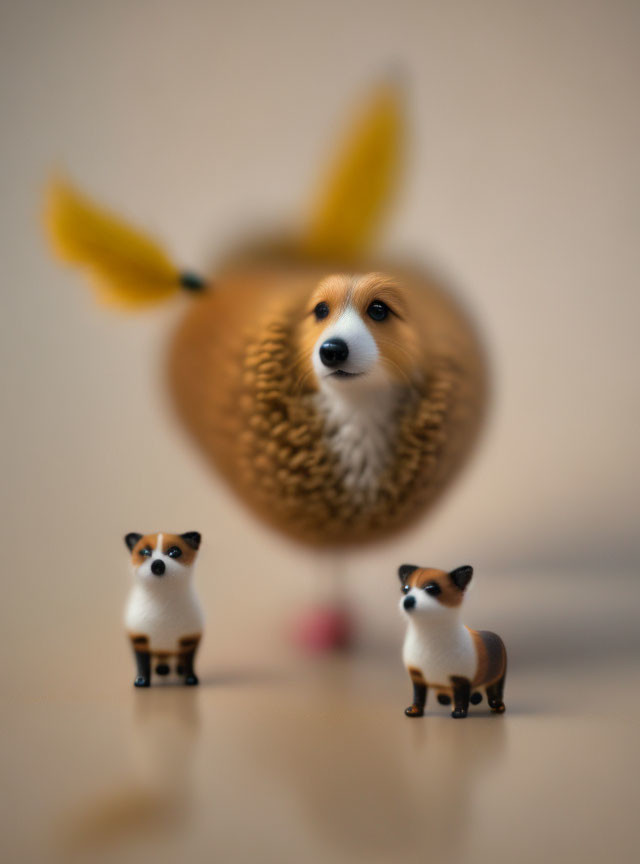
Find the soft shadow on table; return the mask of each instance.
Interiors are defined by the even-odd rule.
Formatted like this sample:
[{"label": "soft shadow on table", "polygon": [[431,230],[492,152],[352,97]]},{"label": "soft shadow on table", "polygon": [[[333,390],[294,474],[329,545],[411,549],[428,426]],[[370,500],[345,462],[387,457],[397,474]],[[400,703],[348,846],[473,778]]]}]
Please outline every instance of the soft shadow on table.
[{"label": "soft shadow on table", "polygon": [[132,767],[131,776],[124,779],[121,785],[108,788],[93,798],[85,801],[65,818],[56,833],[57,847],[64,856],[74,860],[85,860],[86,856],[105,850],[117,852],[123,845],[142,838],[180,831],[191,811],[192,795],[192,769],[201,729],[197,688],[160,686],[136,693],[137,698],[133,700],[129,761]]},{"label": "soft shadow on table", "polygon": [[[245,716],[236,718],[251,751],[249,755],[264,788],[283,788],[296,805],[292,817],[302,822],[310,847],[323,849],[327,860],[415,860],[415,850],[424,848],[426,857],[435,860],[452,860],[466,849],[468,828],[478,788],[506,756],[508,725],[502,717],[484,715],[484,723],[456,721],[445,715],[413,721],[404,716],[401,705],[391,712],[387,699],[377,704],[353,693],[348,680],[339,680],[341,673],[331,682],[331,675],[301,684],[299,698],[286,701],[285,710],[276,704],[261,704],[260,724],[255,725]],[[309,711],[309,704],[317,704],[318,710]]]},{"label": "soft shadow on table", "polygon": [[245,668],[214,669],[204,672],[200,677],[200,687],[211,688],[221,687],[226,688],[231,687],[236,688],[260,686],[275,684],[281,684],[289,678],[282,670],[252,667]]},{"label": "soft shadow on table", "polygon": [[581,627],[536,628],[523,626],[509,641],[509,658],[511,667],[526,671],[555,671],[603,664],[615,666],[617,662],[640,657],[640,634],[637,627],[631,628],[612,619],[602,622],[590,622]]}]

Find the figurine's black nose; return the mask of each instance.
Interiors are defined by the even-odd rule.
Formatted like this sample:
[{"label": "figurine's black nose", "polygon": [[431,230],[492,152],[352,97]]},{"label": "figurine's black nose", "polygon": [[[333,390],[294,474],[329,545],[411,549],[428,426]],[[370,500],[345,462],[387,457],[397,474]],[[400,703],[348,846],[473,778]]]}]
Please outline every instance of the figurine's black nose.
[{"label": "figurine's black nose", "polygon": [[154,575],[158,576],[162,576],[165,572],[165,564],[161,559],[157,559],[152,562],[151,566],[151,570]]},{"label": "figurine's black nose", "polygon": [[321,346],[319,350],[320,358],[323,364],[328,367],[334,367],[343,363],[347,360],[349,352],[347,343],[343,339],[336,338],[325,341]]},{"label": "figurine's black nose", "polygon": [[416,600],[414,596],[408,596],[404,599],[403,604],[404,608],[409,611],[416,605]]}]

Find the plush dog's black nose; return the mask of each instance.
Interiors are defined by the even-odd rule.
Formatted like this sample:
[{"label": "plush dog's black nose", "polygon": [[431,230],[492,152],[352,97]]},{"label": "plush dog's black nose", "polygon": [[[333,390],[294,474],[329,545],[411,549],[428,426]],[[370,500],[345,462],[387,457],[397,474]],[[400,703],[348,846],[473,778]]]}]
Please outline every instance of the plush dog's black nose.
[{"label": "plush dog's black nose", "polygon": [[165,572],[165,564],[161,559],[157,559],[152,562],[151,566],[151,570],[154,575],[158,576],[162,576]]},{"label": "plush dog's black nose", "polygon": [[416,605],[416,600],[414,596],[408,596],[404,599],[403,604],[404,608],[409,611]]},{"label": "plush dog's black nose", "polygon": [[328,340],[322,344],[319,350],[320,358],[324,365],[331,368],[339,365],[347,360],[349,352],[347,343],[341,339],[337,338]]}]

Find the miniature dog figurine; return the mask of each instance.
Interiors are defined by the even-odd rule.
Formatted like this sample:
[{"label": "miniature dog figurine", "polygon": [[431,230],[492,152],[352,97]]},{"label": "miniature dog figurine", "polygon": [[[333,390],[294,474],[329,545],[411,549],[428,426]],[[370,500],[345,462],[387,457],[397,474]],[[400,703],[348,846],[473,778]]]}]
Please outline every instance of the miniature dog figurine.
[{"label": "miniature dog figurine", "polygon": [[125,542],[131,554],[134,581],[125,612],[125,625],[134,650],[138,673],[133,685],[137,687],[149,687],[151,682],[152,661],[156,663],[154,672],[158,675],[165,676],[171,672],[169,661],[175,658],[177,674],[183,677],[186,685],[198,685],[198,679],[194,670],[194,659],[202,634],[204,615],[193,585],[192,576],[201,536],[197,531],[181,534],[148,534],[130,533],[126,535]]},{"label": "miniature dog figurine", "polygon": [[491,711],[498,714],[506,711],[503,699],[507,660],[505,647],[500,637],[491,632],[470,630],[460,622],[460,611],[465,590],[471,579],[474,569],[470,566],[461,566],[450,572],[406,564],[400,567],[398,572],[404,596],[399,605],[409,621],[403,649],[403,660],[413,683],[414,695],[412,704],[404,712],[409,717],[423,716],[429,686],[436,690],[439,704],[454,704],[453,718],[467,717],[469,703],[476,704],[482,702],[482,695],[476,688],[484,688]]}]

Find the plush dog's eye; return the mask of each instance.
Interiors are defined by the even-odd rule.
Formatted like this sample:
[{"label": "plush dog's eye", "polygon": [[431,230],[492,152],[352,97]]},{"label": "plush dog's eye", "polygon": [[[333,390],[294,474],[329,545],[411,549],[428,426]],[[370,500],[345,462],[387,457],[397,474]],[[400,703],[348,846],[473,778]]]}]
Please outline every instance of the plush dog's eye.
[{"label": "plush dog's eye", "polygon": [[173,546],[168,549],[167,555],[172,558],[178,558],[182,556],[182,551],[178,546]]},{"label": "plush dog's eye", "polygon": [[437,583],[433,582],[426,585],[424,589],[426,593],[432,596],[437,596],[442,593],[441,587]]},{"label": "plush dog's eye", "polygon": [[321,320],[325,318],[329,315],[329,305],[325,302],[320,302],[315,306],[314,311],[315,316],[317,320]]},{"label": "plush dog's eye", "polygon": [[144,557],[150,557],[152,554],[152,549],[148,546],[141,549],[139,554]]},{"label": "plush dog's eye", "polygon": [[402,588],[402,592],[405,594],[409,593],[410,587],[409,585],[404,585]]},{"label": "plush dog's eye", "polygon": [[369,306],[367,310],[369,317],[376,321],[382,321],[386,319],[390,311],[388,306],[380,300],[374,300]]}]

